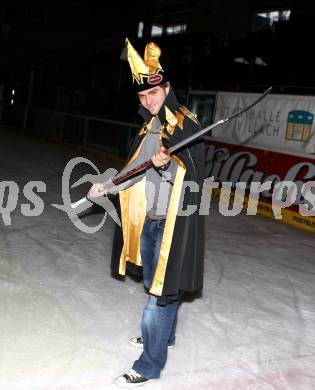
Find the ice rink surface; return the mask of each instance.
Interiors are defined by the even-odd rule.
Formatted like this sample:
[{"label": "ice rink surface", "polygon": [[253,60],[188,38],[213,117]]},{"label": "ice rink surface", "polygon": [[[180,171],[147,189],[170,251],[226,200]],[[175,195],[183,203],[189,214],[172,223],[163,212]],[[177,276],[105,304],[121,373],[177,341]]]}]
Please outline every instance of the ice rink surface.
[{"label": "ice rink surface", "polygon": [[[141,283],[126,277],[124,281],[113,278],[110,271],[110,259],[114,221],[107,217],[103,227],[94,234],[84,233],[74,226],[66,213],[53,207],[53,203],[61,204],[61,179],[64,168],[70,159],[81,154],[53,144],[2,131],[0,150],[0,182],[15,181],[19,190],[18,203],[11,215],[11,225],[6,225],[0,217],[0,390],[96,390],[117,388],[112,382],[114,378],[129,369],[140,352],[128,344],[128,338],[139,335],[142,310],[147,298]],[[176,347],[169,352],[167,364],[160,379],[144,386],[145,389],[164,390],[310,390],[315,389],[315,235],[286,225],[256,216],[225,217],[219,214],[217,205],[213,204],[206,220],[206,256],[203,294],[191,300],[184,301],[179,309]],[[23,194],[24,185],[31,180],[46,182],[46,191],[38,194],[45,204],[39,216],[23,216],[20,204],[31,204]],[[93,208],[82,220],[89,226],[97,225],[103,217],[101,210]],[[78,179],[86,173],[95,173],[83,163],[75,169],[71,180]],[[75,201],[84,195],[90,186],[86,184],[72,190],[71,196]],[[102,172],[107,166],[103,162],[92,160]]]}]

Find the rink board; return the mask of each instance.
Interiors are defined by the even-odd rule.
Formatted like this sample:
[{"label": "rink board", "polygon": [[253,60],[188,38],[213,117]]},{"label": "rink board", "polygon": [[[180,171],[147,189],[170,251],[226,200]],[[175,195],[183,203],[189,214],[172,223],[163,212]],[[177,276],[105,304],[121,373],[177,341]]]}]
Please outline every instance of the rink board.
[{"label": "rink board", "polygon": [[[272,204],[272,189],[267,197],[260,196],[257,208],[257,215],[265,216],[279,221],[284,222],[315,233],[315,217],[303,215],[299,212],[299,203],[305,203],[305,200],[301,194],[300,189],[304,182],[310,182],[315,180],[315,159],[311,156],[293,155],[272,151],[221,142],[208,138],[206,140],[206,177],[213,177],[215,182],[223,183],[226,182],[232,182],[232,188],[235,188],[236,183],[243,182],[258,181],[262,183],[272,180],[275,183],[279,181],[292,181],[297,185],[298,193],[295,203],[290,206],[281,209],[282,219],[276,219]],[[229,193],[220,195],[221,189],[214,189],[212,197],[221,202],[229,203],[231,207],[234,202],[234,196]],[[238,202],[243,202],[243,209],[247,209],[248,197],[248,191],[244,198],[238,199]],[[313,203],[311,211],[315,208]]]}]

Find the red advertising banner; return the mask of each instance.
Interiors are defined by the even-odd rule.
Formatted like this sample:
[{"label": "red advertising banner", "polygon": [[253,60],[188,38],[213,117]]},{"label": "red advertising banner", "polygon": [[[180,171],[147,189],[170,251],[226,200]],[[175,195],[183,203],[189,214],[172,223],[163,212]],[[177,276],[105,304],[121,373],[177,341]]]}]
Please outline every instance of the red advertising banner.
[{"label": "red advertising banner", "polygon": [[[315,232],[315,158],[287,154],[240,145],[236,145],[214,140],[210,138],[206,138],[206,177],[213,177],[215,182],[226,183],[232,183],[232,188],[236,188],[238,183],[246,183],[246,196],[250,197],[251,186],[253,182],[261,183],[267,190],[262,191],[259,195],[259,205],[257,214],[265,215],[270,217],[275,218],[273,205],[276,199],[274,190],[282,185],[291,183],[287,189],[287,193],[283,192],[278,200],[281,201],[287,194],[288,200],[291,189],[291,201],[286,203],[289,205],[284,208],[285,202],[282,203],[282,221],[290,223]],[[271,184],[269,188],[267,184]]]}]

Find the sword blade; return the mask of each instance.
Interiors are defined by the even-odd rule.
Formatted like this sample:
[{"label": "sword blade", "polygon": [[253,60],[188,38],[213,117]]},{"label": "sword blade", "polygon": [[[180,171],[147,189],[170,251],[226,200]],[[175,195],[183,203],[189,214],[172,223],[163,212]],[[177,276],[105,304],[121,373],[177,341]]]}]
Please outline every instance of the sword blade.
[{"label": "sword blade", "polygon": [[173,153],[184,146],[185,146],[211,130],[216,127],[231,120],[236,117],[239,116],[250,109],[256,105],[261,101],[271,92],[272,88],[273,87],[269,87],[267,90],[252,103],[244,108],[235,113],[229,117],[222,119],[211,125],[210,125],[203,129],[197,132],[191,136],[178,143],[172,147],[169,148],[169,153]]},{"label": "sword blade", "polygon": [[[271,91],[273,87],[270,87],[252,103],[239,111],[224,119],[218,121],[197,132],[196,133],[173,146],[168,149],[170,154],[174,153],[176,151],[192,142],[197,139],[201,136],[210,131],[214,128],[220,125],[228,122],[234,118],[242,114],[250,109],[256,105],[266,97]],[[141,173],[153,165],[152,160],[148,160],[138,166],[137,166],[120,177],[118,173],[112,180],[113,185],[121,184],[137,173]],[[75,208],[87,201],[93,201],[92,199],[88,199],[85,197],[76,202],[71,204],[71,208]]]}]

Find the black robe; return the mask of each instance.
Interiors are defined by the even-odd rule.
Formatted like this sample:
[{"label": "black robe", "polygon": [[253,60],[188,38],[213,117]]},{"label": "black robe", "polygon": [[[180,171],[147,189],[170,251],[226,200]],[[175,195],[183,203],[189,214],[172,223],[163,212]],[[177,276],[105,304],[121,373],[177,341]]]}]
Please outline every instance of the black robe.
[{"label": "black robe", "polygon": [[[159,289],[153,287],[150,292],[158,297],[158,304],[165,304],[177,299],[184,292],[192,292],[202,289],[203,283],[204,243],[204,217],[199,215],[199,207],[204,176],[205,154],[203,140],[199,140],[192,144],[183,148],[172,156],[181,166],[184,170],[183,180],[196,182],[199,187],[199,192],[193,192],[186,188],[182,210],[185,210],[187,205],[192,206],[197,205],[197,211],[188,216],[176,216],[173,223],[172,233],[169,239],[170,246],[167,256],[162,259],[160,274],[158,278]],[[200,125],[194,116],[184,107],[178,103],[174,93],[171,88],[158,115],[162,125],[161,132],[163,145],[168,148],[191,135],[200,129]],[[124,242],[122,229],[117,227],[115,231],[111,263],[113,272],[123,274],[126,270],[139,275],[139,262],[127,255],[124,261],[129,263],[124,267],[121,263],[122,249]],[[146,134],[146,126],[153,116],[142,106],[139,111],[146,123],[140,130],[131,149],[130,158],[134,155]],[[172,205],[170,204],[168,213],[172,214],[170,210]],[[137,242],[141,238],[138,233]],[[134,245],[139,247],[139,241]],[[172,212],[177,214],[177,209]],[[181,185],[180,179],[178,179],[179,185]],[[124,200],[120,199],[120,204]]]}]

